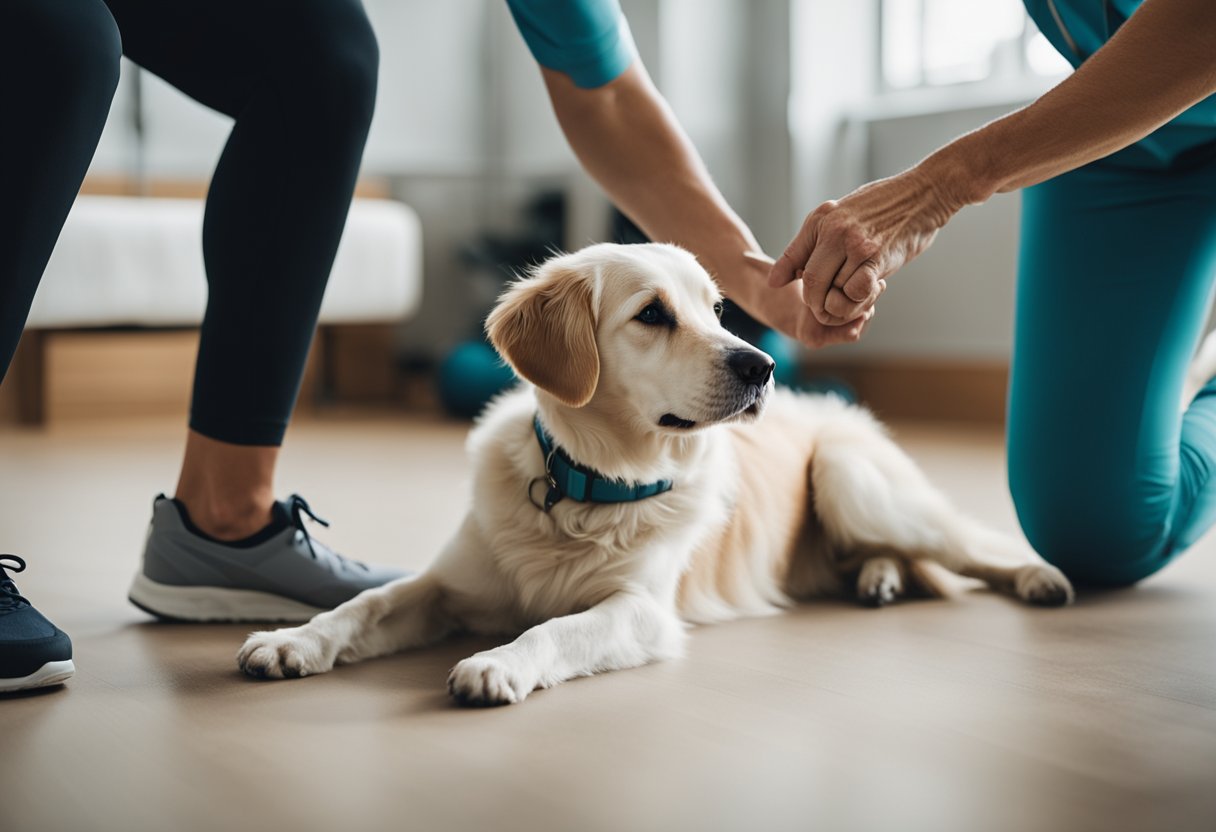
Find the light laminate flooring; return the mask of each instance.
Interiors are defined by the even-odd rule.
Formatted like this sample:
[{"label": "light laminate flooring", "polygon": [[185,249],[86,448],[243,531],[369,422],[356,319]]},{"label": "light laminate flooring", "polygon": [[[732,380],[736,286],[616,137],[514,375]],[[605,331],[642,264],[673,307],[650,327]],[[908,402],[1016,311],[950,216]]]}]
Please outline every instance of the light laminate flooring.
[{"label": "light laminate flooring", "polygon": [[[124,601],[155,492],[172,490],[183,435],[172,423],[0,432],[0,547],[30,560],[19,587],[74,638],[78,674],[64,689],[0,699],[0,828],[9,832],[100,830],[431,830],[905,830],[987,832],[1005,830],[1216,830],[1216,541],[1209,538],[1164,572],[1131,591],[1083,594],[1071,609],[1035,611],[979,590],[950,601],[920,601],[873,611],[837,601],[803,606],[787,615],[697,629],[683,660],[572,682],[508,708],[469,711],[452,707],[443,688],[448,667],[491,642],[469,638],[300,680],[270,683],[242,678],[232,659],[249,627],[158,625]],[[289,435],[280,471],[281,494],[299,490],[334,527],[318,533],[337,549],[362,559],[422,568],[456,526],[466,504],[465,425],[417,419],[340,417],[300,424]],[[1001,439],[995,431],[906,425],[895,435],[960,506],[1001,529],[1017,528],[1005,490]]]}]

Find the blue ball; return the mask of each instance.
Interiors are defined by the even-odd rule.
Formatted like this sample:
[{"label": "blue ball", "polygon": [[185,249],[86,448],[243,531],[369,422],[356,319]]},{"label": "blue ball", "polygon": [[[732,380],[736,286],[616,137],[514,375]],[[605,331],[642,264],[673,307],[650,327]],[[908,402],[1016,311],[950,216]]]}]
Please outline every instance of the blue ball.
[{"label": "blue ball", "polygon": [[450,351],[440,364],[437,375],[437,392],[443,408],[451,415],[462,418],[472,418],[478,415],[491,399],[514,384],[517,380],[512,370],[503,363],[492,347],[483,341],[467,341],[459,344]]},{"label": "blue ball", "polygon": [[800,347],[796,341],[774,330],[767,330],[757,339],[756,346],[771,356],[775,360],[774,379],[777,384],[790,387],[803,392],[825,394],[835,394],[847,402],[856,404],[858,397],[852,387],[843,380],[825,376],[802,379],[800,369]]},{"label": "blue ball", "polygon": [[773,373],[774,381],[778,384],[786,386],[797,386],[799,378],[799,358],[797,342],[772,329],[766,331],[757,339],[756,346],[773,358],[776,366]]}]

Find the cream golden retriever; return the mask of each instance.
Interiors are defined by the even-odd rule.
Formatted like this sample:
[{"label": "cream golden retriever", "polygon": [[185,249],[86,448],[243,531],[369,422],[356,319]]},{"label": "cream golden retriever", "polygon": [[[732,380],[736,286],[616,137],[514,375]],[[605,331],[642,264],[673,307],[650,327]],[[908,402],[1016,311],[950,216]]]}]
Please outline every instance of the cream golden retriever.
[{"label": "cream golden retriever", "polygon": [[[470,435],[468,447],[474,466],[473,506],[452,540],[425,573],[373,589],[299,627],[252,634],[237,655],[247,675],[278,678],[319,674],[343,664],[431,644],[454,632],[520,635],[513,641],[458,662],[448,677],[449,692],[463,704],[492,705],[521,702],[533,691],[578,677],[680,655],[687,625],[770,613],[806,598],[852,591],[876,606],[914,589],[940,595],[944,570],[977,579],[1032,604],[1059,605],[1073,598],[1068,580],[1025,545],[960,515],[866,411],[835,398],[773,390],[771,359],[721,327],[722,296],[708,274],[688,252],[670,245],[596,246],[548,262],[508,289],[486,323],[489,336],[502,356],[529,384],[494,401]],[[589,480],[599,481],[587,502],[574,490]]]}]

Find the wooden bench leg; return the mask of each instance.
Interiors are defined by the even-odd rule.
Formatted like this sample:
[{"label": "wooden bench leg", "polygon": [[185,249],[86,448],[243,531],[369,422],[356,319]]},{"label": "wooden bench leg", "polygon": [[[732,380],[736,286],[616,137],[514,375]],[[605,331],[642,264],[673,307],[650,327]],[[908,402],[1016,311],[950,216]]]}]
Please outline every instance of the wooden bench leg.
[{"label": "wooden bench leg", "polygon": [[46,358],[46,333],[41,330],[26,330],[21,338],[6,380],[6,386],[11,384],[14,388],[15,402],[15,416],[18,424],[29,426],[39,426],[45,424],[46,412],[46,376],[45,372]]}]

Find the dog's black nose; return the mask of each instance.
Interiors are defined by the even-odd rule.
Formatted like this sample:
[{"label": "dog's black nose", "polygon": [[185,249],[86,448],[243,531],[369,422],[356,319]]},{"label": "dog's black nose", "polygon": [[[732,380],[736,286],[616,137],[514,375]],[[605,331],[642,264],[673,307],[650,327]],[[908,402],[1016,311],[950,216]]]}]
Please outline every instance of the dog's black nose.
[{"label": "dog's black nose", "polygon": [[768,381],[775,367],[774,362],[764,353],[750,349],[738,349],[730,352],[727,359],[728,365],[742,381],[762,385]]}]

